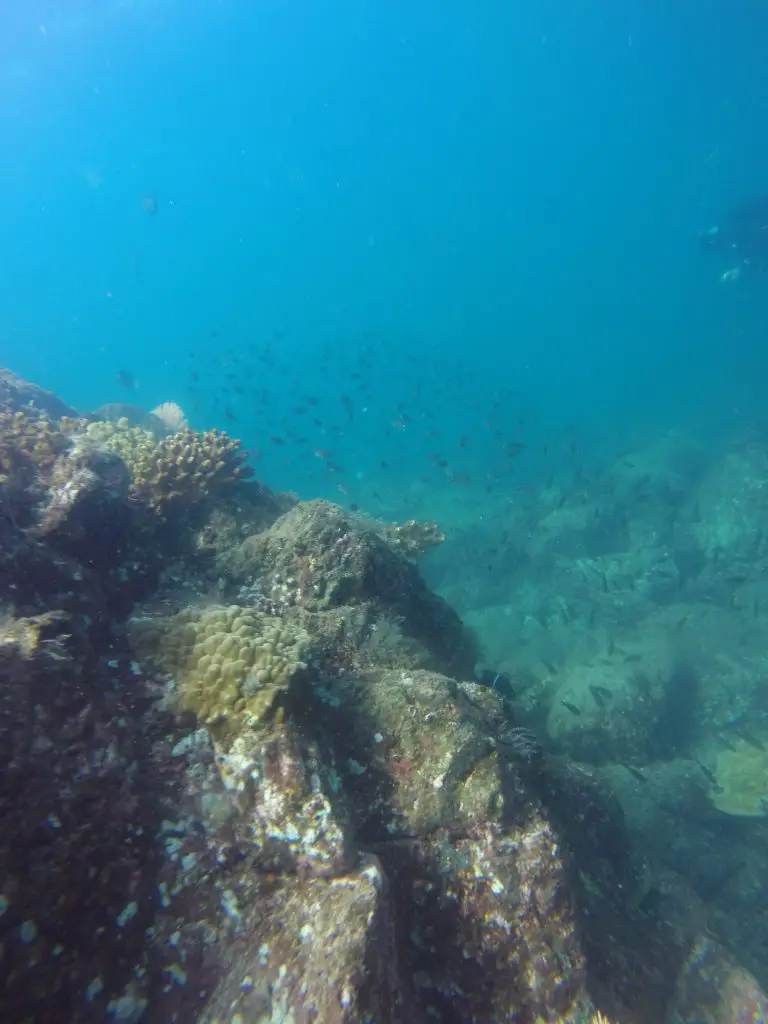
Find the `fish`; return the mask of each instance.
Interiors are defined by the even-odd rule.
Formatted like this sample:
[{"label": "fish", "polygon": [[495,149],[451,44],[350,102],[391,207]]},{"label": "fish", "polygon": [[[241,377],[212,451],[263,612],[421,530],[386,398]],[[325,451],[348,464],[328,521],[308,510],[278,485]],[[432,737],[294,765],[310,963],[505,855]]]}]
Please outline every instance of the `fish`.
[{"label": "fish", "polygon": [[132,374],[125,370],[119,370],[116,374],[117,379],[126,389],[134,390],[138,388],[138,383],[136,379]]},{"label": "fish", "polygon": [[714,787],[719,785],[716,777],[712,771],[696,758],[694,759],[705,777]]},{"label": "fish", "polygon": [[504,698],[510,700],[515,698],[515,692],[510,677],[505,673],[486,669],[479,673],[476,681],[497,693]]},{"label": "fish", "polygon": [[629,764],[623,763],[622,765],[630,774],[634,776],[637,780],[647,784],[649,780],[647,778],[640,770]]},{"label": "fish", "polygon": [[561,699],[560,702],[570,713],[576,716],[581,716],[581,710],[579,707],[572,703]]},{"label": "fish", "polygon": [[739,728],[735,728],[734,731],[742,740],[755,749],[760,750],[765,750],[765,746],[761,740],[746,730]]},{"label": "fish", "polygon": [[144,213],[150,216],[155,216],[158,211],[158,202],[156,197],[151,194],[146,194],[142,197],[141,206]]},{"label": "fish", "polygon": [[606,687],[595,684],[590,684],[589,689],[598,707],[603,708],[613,695],[611,691]]}]

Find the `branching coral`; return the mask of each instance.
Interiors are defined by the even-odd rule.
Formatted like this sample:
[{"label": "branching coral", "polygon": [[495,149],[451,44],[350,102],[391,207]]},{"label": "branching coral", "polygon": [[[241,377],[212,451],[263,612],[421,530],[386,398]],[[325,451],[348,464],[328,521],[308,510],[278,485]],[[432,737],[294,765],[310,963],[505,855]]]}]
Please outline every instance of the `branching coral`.
[{"label": "branching coral", "polygon": [[219,741],[229,742],[263,720],[292,679],[304,668],[310,641],[308,634],[301,628],[238,606],[215,606],[202,610],[189,608],[165,620],[139,620],[133,626],[133,638],[138,654],[149,657],[174,676],[179,686],[184,707],[194,712]]},{"label": "branching coral", "polygon": [[185,509],[248,476],[251,470],[243,464],[246,456],[240,450],[240,442],[219,431],[213,430],[201,433],[186,428],[158,441],[151,432],[130,426],[126,420],[120,420],[116,424],[101,422],[89,424],[87,434],[115,451],[125,462],[131,475],[131,492],[162,516]]}]

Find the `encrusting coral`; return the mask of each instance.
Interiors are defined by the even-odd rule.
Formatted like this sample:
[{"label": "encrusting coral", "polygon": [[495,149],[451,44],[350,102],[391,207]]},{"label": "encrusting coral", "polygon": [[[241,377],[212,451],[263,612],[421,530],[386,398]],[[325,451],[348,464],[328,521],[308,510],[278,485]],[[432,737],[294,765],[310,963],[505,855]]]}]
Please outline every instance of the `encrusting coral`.
[{"label": "encrusting coral", "polygon": [[246,457],[240,449],[240,442],[217,430],[200,433],[187,428],[159,440],[149,431],[130,426],[126,419],[116,423],[98,422],[89,424],[85,430],[88,436],[103,443],[118,454],[126,464],[131,475],[131,492],[160,515],[189,506],[249,476],[251,471],[243,463]]},{"label": "encrusting coral", "polygon": [[204,609],[188,608],[169,618],[136,620],[133,625],[133,638],[138,652],[154,661],[174,677],[179,687],[183,706],[194,713],[218,741],[227,743],[262,721],[297,674],[304,668],[310,642],[309,636],[302,628],[239,606],[211,606]]}]

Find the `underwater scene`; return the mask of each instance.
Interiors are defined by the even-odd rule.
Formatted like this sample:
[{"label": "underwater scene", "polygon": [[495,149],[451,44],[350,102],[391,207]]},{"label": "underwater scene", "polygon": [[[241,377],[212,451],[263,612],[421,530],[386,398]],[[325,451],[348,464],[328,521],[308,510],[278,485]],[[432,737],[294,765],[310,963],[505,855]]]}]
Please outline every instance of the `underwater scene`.
[{"label": "underwater scene", "polygon": [[542,0],[535,4],[422,0],[5,0],[0,18],[0,1023],[36,1024],[767,1024],[768,1003],[768,13],[761,0]]}]

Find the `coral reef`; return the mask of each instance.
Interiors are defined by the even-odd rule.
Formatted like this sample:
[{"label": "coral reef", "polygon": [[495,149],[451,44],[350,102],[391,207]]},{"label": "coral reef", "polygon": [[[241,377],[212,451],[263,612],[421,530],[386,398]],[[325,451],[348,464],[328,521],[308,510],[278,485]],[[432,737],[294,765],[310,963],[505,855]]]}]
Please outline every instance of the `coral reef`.
[{"label": "coral reef", "polygon": [[[593,553],[548,604],[519,587],[527,611],[519,626],[522,666],[511,666],[521,697],[510,700],[474,680],[477,645],[452,608],[430,590],[411,558],[433,532],[406,526],[399,544],[327,502],[296,502],[245,479],[238,444],[223,435],[150,432],[129,422],[52,424],[27,413],[0,421],[0,447],[13,493],[0,518],[0,807],[0,942],[4,967],[3,1010],[9,1021],[264,1022],[268,1021],[397,1024],[536,1021],[569,1024],[736,1019],[750,1007],[766,1016],[758,986],[712,936],[707,903],[683,872],[695,827],[702,847],[724,823],[761,827],[760,819],[735,822],[712,803],[729,791],[728,767],[702,745],[696,757],[670,756],[669,722],[695,723],[696,695],[680,645],[663,646],[661,636],[685,636],[688,613],[673,609],[644,646],[606,634],[619,580],[633,577],[629,560]],[[704,572],[693,557],[671,568],[668,551],[655,568],[647,546],[624,612],[640,619],[649,597],[669,594],[672,579],[695,578],[699,593],[716,593],[727,570]],[[722,841],[712,889],[752,921],[765,902],[760,855],[738,863]],[[599,622],[568,662],[541,669],[537,637],[579,620],[581,606]],[[552,518],[535,539],[545,560],[558,550],[556,524],[573,523],[570,515]],[[662,815],[670,815],[676,830],[663,871],[648,843],[663,836]],[[645,723],[638,741],[622,725],[629,715]],[[664,493],[679,493],[671,473]]]}]

